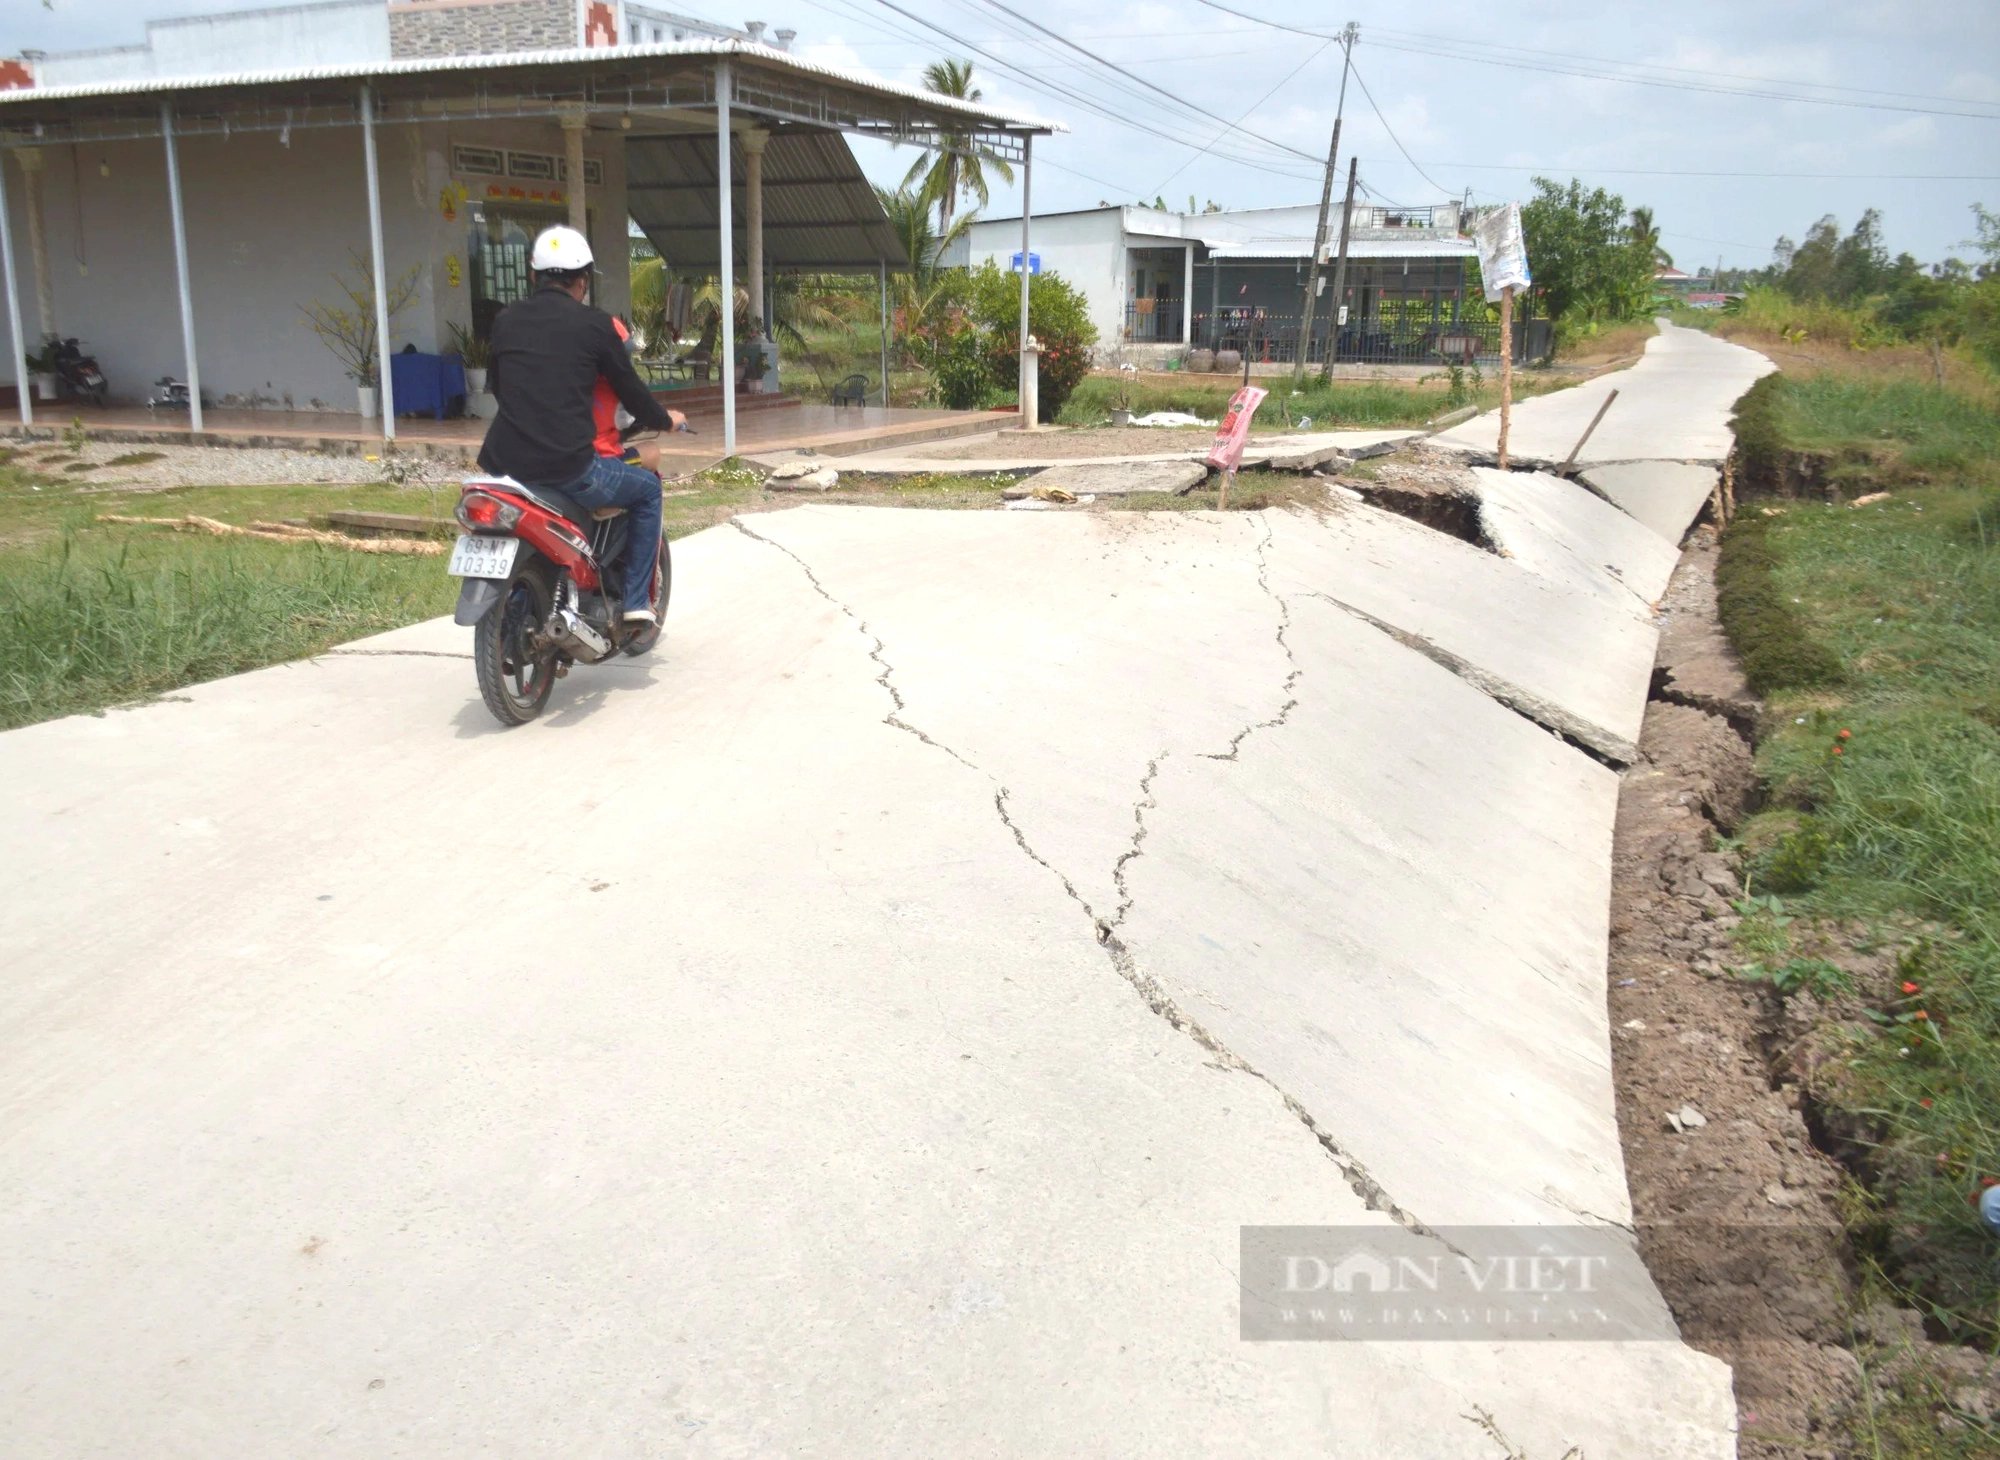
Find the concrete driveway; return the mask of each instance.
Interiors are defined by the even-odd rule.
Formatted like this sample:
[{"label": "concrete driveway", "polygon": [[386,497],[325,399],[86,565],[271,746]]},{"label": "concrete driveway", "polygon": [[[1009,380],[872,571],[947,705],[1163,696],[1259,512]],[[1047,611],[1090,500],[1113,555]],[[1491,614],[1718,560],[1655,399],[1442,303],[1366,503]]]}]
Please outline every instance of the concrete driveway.
[{"label": "concrete driveway", "polygon": [[1494,1455],[1477,1410],[1534,1456],[1733,1455],[1728,1370],[1679,1344],[1648,1280],[1628,1262],[1622,1297],[1658,1330],[1652,1341],[1244,1342],[1240,1228],[1255,1223],[1403,1232],[1432,1253],[1513,1251],[1522,1239],[1464,1228],[1582,1223],[1629,1251],[1602,984],[1615,773],[1550,730],[1628,734],[1643,700],[1652,631],[1588,589],[1353,503],[1315,516],[950,513],[817,507],[745,519],[680,543],[672,628],[654,659],[573,673],[542,722],[502,733],[476,698],[465,631],[435,622],[123,711],[0,735],[0,831],[16,850],[0,922],[0,1426],[9,1456],[1330,1455],[1382,1460]]}]

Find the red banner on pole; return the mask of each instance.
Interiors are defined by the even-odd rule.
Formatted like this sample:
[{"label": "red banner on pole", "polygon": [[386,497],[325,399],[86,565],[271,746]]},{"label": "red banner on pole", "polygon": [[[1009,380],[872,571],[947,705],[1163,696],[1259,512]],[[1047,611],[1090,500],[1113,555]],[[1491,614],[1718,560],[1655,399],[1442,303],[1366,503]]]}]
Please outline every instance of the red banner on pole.
[{"label": "red banner on pole", "polygon": [[1240,466],[1252,420],[1258,407],[1268,394],[1265,389],[1246,385],[1233,396],[1206,460],[1207,466],[1224,471],[1236,471]]}]

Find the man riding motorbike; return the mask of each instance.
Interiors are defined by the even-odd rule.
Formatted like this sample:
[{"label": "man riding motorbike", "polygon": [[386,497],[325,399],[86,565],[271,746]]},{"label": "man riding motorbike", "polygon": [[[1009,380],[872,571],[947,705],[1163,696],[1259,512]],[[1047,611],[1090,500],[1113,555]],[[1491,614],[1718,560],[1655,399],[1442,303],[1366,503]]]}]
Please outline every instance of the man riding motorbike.
[{"label": "man riding motorbike", "polygon": [[[619,506],[628,510],[633,543],[658,543],[662,519],[662,487],[656,471],[595,451],[594,394],[601,377],[641,430],[672,431],[684,425],[685,417],[661,407],[635,370],[610,315],[584,303],[595,261],[589,243],[578,230],[559,226],[546,229],[535,241],[529,263],[538,287],[500,312],[492,325],[489,385],[500,407],[478,457],[482,471],[569,496],[587,508]],[[657,622],[649,603],[656,553],[633,551],[626,562],[622,618],[629,623]]]}]

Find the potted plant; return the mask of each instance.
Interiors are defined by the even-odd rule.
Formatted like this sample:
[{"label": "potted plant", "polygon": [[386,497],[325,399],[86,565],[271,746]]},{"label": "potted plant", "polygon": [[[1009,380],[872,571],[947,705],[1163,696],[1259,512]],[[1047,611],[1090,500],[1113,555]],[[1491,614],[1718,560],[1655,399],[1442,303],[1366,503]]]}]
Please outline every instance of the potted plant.
[{"label": "potted plant", "polygon": [[1114,392],[1114,402],[1111,413],[1111,421],[1114,426],[1129,426],[1133,420],[1132,401],[1132,390],[1137,371],[1135,365],[1120,358],[1115,366],[1117,383]]},{"label": "potted plant", "polygon": [[52,336],[44,344],[40,351],[25,355],[26,368],[33,381],[35,397],[38,401],[51,402],[58,398],[59,383],[55,365],[58,342]]},{"label": "potted plant", "polygon": [[480,338],[471,328],[452,320],[448,326],[452,339],[454,352],[459,355],[466,374],[468,396],[482,395],[486,392],[490,363],[490,341]]},{"label": "potted plant", "polygon": [[[299,306],[308,325],[356,384],[359,414],[365,419],[376,416],[379,405],[378,315],[371,270],[357,250],[350,249],[350,259],[360,282],[354,283],[338,272],[332,276],[344,302],[332,305],[318,302]],[[412,302],[417,292],[419,266],[414,266],[388,286],[386,312],[391,321]]]}]

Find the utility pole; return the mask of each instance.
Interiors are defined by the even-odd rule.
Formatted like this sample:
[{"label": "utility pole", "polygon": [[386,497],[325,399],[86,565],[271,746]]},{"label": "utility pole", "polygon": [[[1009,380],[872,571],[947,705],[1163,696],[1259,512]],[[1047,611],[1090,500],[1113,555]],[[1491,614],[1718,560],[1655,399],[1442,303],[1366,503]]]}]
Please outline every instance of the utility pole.
[{"label": "utility pole", "polygon": [[1322,380],[1329,382],[1337,351],[1343,306],[1345,278],[1347,269],[1352,214],[1358,179],[1358,158],[1350,158],[1350,172],[1343,209],[1338,254],[1334,278],[1333,294],[1334,326],[1322,371]]},{"label": "utility pole", "polygon": [[1329,215],[1344,113],[1344,100],[1353,46],[1358,37],[1358,26],[1350,21],[1340,35],[1343,51],[1343,74],[1323,184],[1323,188],[1305,294],[1299,343],[1296,352],[1293,380],[1295,387],[1302,377],[1313,334],[1320,273],[1320,260],[1326,246]]}]

